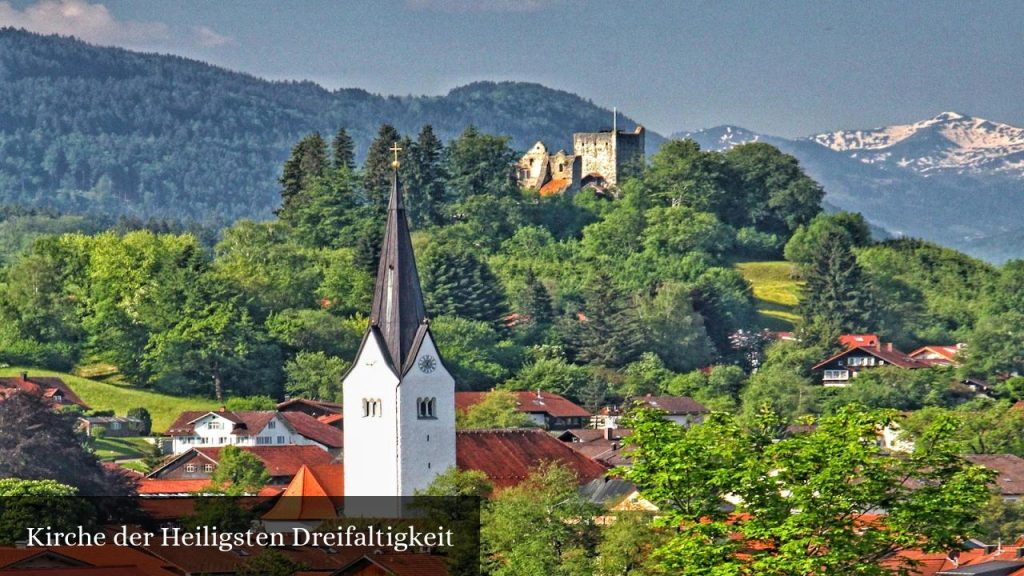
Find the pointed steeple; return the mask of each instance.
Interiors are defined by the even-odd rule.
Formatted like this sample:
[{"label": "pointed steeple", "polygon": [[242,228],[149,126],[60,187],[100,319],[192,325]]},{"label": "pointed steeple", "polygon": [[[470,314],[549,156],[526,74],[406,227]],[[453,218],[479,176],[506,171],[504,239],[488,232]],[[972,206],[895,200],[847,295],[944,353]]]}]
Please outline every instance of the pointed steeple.
[{"label": "pointed steeple", "polygon": [[427,322],[424,304],[402,197],[401,185],[398,175],[397,146],[391,149],[396,152],[385,234],[380,258],[370,318],[370,330],[377,330],[390,358],[391,365],[400,376],[408,369],[409,356],[421,332],[425,332]]}]

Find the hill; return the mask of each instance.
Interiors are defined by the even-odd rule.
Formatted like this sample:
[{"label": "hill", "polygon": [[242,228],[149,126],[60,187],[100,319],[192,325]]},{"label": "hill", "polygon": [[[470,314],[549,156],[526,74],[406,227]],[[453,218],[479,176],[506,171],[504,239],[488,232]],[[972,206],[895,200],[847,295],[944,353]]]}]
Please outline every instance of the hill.
[{"label": "hill", "polygon": [[841,130],[794,140],[756,133],[739,127],[725,126],[673,135],[696,140],[704,149],[723,150],[743,143],[757,141],[769,143],[797,157],[808,173],[826,187],[826,203],[838,209],[861,212],[871,223],[895,235],[920,237],[996,263],[1024,256],[1024,237],[1019,226],[1024,217],[1024,129],[948,111],[932,118],[908,124],[869,129]]},{"label": "hill", "polygon": [[[29,369],[31,374],[41,376],[53,376],[61,378],[85,403],[95,410],[113,410],[116,415],[124,416],[130,408],[143,407],[149,411],[152,417],[154,432],[163,432],[183,410],[212,410],[217,408],[216,402],[207,398],[179,397],[105,383],[65,373],[43,370]],[[0,368],[0,376],[16,376],[26,369],[19,367]]]},{"label": "hill", "polygon": [[[507,135],[516,149],[525,149],[539,138],[556,147],[570,147],[573,131],[591,131],[611,125],[612,112],[578,96],[536,84],[480,82],[457,88],[442,96],[381,96],[357,89],[327,90],[310,82],[272,82],[179,57],[93,46],[74,39],[0,29],[0,203],[59,209],[66,212],[229,221],[242,217],[267,218],[279,203],[277,177],[291,146],[303,135],[318,129],[328,137],[341,126],[348,130],[362,155],[381,123],[392,123],[404,134],[413,134],[429,122],[442,139],[451,139],[472,123],[485,132]],[[649,133],[649,147],[655,149],[662,138]],[[619,117],[623,129],[636,125],[629,118]]]},{"label": "hill", "polygon": [[764,262],[743,262],[736,265],[737,269],[751,286],[755,300],[760,327],[775,331],[792,331],[799,317],[796,307],[799,302],[799,294],[801,282],[793,278],[794,268],[793,263],[782,261],[768,261]]}]

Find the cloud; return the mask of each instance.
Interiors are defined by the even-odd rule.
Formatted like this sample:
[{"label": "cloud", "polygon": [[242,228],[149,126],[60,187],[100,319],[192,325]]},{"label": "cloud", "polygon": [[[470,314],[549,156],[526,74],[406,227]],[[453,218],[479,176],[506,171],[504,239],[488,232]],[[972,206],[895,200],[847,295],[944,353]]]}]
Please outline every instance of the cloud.
[{"label": "cloud", "polygon": [[196,43],[202,47],[212,48],[236,44],[235,38],[220,34],[206,26],[194,26],[192,30]]},{"label": "cloud", "polygon": [[407,6],[416,10],[425,10],[452,13],[483,12],[496,12],[500,13],[515,12],[533,12],[543,10],[555,4],[557,0],[407,0]]},{"label": "cloud", "polygon": [[[179,44],[169,25],[159,22],[148,22],[119,20],[102,3],[91,3],[87,0],[39,0],[21,9],[15,8],[7,1],[0,1],[0,27],[22,28],[36,33],[70,35],[95,44],[123,46],[130,48],[145,48],[168,47]],[[231,38],[223,36],[204,26],[198,26],[193,29],[193,37],[188,41],[203,47],[221,46],[233,42]]]}]

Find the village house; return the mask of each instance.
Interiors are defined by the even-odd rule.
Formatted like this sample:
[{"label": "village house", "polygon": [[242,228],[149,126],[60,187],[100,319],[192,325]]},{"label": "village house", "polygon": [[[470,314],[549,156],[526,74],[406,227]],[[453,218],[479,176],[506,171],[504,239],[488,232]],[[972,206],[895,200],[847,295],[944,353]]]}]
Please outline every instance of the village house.
[{"label": "village house", "polygon": [[965,344],[956,344],[954,345],[928,345],[920,347],[909,353],[908,356],[913,359],[922,362],[935,366],[960,366],[958,355],[965,349]]},{"label": "village house", "polygon": [[824,386],[835,387],[847,386],[852,378],[856,377],[861,370],[888,365],[903,369],[919,369],[931,367],[929,363],[913,359],[908,355],[896,349],[889,343],[884,346],[879,342],[872,346],[853,346],[813,366],[811,370],[821,373],[822,377],[821,381]]},{"label": "village house", "polygon": [[632,431],[624,428],[601,428],[599,429],[570,429],[557,436],[560,441],[564,442],[576,451],[609,467],[625,466],[630,464],[630,459],[628,455],[629,448],[624,445],[623,439],[631,435]]},{"label": "village house", "polygon": [[93,437],[98,430],[102,430],[105,437],[130,437],[142,435],[145,427],[144,423],[140,420],[136,418],[112,416],[86,416],[78,418],[78,422],[79,428],[85,432],[87,436]]},{"label": "village house", "polygon": [[657,396],[647,395],[629,398],[623,406],[611,406],[603,408],[594,417],[593,422],[594,428],[618,428],[620,420],[629,407],[658,410],[663,413],[666,419],[685,427],[702,422],[705,414],[709,412],[707,408],[691,398],[683,396]]},{"label": "village house", "polygon": [[90,408],[60,378],[43,376],[30,376],[28,372],[22,372],[16,377],[0,377],[0,401],[13,394],[21,392],[43,397],[44,401],[55,407],[74,405],[78,406],[85,410]]},{"label": "village house", "polygon": [[[590,420],[591,414],[585,409],[560,395],[549,392],[537,390],[538,391],[513,391],[517,401],[517,410],[526,414],[533,425],[549,430],[564,430],[572,428],[581,428]],[[455,392],[455,398],[456,410],[464,413],[472,407],[484,400],[488,392]]]},{"label": "village house", "polygon": [[[284,485],[290,483],[302,466],[317,466],[330,464],[335,460],[329,453],[317,446],[311,445],[297,446],[255,446],[239,447],[244,451],[254,455],[262,462],[270,477],[270,485]],[[219,464],[221,447],[194,447],[171,458],[147,475],[148,479],[169,480],[208,480],[213,474]]]},{"label": "village house", "polygon": [[334,455],[340,454],[343,444],[343,435],[341,430],[301,411],[230,411],[222,409],[208,412],[196,411],[183,412],[168,428],[167,435],[173,438],[172,453],[180,454],[195,447],[250,446],[290,446],[313,445]]}]

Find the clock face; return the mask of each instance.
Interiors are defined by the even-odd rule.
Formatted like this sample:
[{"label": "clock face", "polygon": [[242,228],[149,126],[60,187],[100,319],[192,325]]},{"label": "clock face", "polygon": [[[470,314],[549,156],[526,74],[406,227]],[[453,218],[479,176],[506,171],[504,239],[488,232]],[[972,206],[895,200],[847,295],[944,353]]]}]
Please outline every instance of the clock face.
[{"label": "clock face", "polygon": [[433,356],[429,355],[425,355],[418,361],[418,366],[421,371],[425,373],[432,373],[436,369],[437,365],[437,360]]}]

